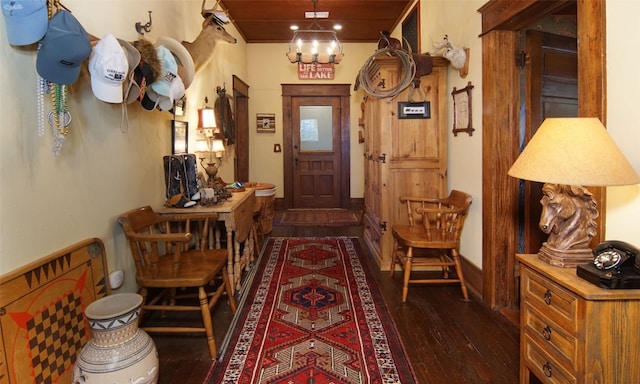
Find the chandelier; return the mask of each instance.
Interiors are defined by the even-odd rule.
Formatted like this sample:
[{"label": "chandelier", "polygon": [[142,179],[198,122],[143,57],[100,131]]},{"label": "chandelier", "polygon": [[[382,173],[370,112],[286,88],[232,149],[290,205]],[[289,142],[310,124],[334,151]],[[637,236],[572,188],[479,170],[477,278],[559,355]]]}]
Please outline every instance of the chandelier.
[{"label": "chandelier", "polygon": [[310,0],[314,3],[313,17],[313,21],[307,29],[296,29],[289,44],[289,50],[286,54],[291,63],[302,63],[339,64],[343,57],[342,46],[335,31],[323,29],[317,22],[317,17],[316,4],[318,0]]}]

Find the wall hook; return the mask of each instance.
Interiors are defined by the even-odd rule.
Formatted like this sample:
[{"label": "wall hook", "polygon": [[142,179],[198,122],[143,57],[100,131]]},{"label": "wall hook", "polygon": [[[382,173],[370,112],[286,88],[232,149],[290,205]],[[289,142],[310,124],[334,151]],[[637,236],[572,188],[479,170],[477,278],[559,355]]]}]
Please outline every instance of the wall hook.
[{"label": "wall hook", "polygon": [[152,11],[148,11],[149,19],[149,21],[145,24],[143,26],[141,22],[136,22],[135,27],[135,28],[138,33],[139,34],[144,35],[143,29],[147,33],[151,31],[152,21],[151,15]]}]

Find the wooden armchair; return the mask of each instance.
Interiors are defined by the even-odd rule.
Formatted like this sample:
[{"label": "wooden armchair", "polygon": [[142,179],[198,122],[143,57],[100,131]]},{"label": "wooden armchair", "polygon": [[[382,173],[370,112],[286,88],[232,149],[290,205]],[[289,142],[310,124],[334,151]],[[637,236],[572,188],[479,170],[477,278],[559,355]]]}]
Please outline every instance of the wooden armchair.
[{"label": "wooden armchair", "polygon": [[[211,357],[216,359],[217,351],[211,317],[211,310],[218,300],[226,291],[232,311],[236,312],[236,303],[226,269],[227,263],[227,249],[207,249],[205,242],[209,224],[213,225],[217,219],[217,214],[211,214],[158,215],[148,205],[125,213],[118,218],[130,245],[136,268],[136,279],[143,297],[143,313],[149,311],[201,311],[203,327],[186,327],[180,326],[146,327],[141,324],[141,328],[148,332],[177,333],[198,332],[205,333]],[[197,225],[202,232],[200,247],[195,246],[193,241],[194,237],[190,230]],[[184,289],[185,295],[176,295],[176,289]],[[151,291],[153,295],[149,297]]]},{"label": "wooden armchair", "polygon": [[[463,192],[453,190],[445,199],[401,196],[399,200],[407,206],[408,224],[397,224],[392,226],[394,241],[391,262],[390,273],[393,277],[396,263],[400,263],[404,270],[404,275],[402,294],[402,302],[406,301],[409,283],[438,284],[456,282],[460,283],[464,299],[469,300],[459,257],[460,235],[473,197]],[[412,279],[411,275],[413,267],[441,267],[443,276],[435,278],[420,278]],[[455,276],[449,276],[449,267],[455,267]]]}]

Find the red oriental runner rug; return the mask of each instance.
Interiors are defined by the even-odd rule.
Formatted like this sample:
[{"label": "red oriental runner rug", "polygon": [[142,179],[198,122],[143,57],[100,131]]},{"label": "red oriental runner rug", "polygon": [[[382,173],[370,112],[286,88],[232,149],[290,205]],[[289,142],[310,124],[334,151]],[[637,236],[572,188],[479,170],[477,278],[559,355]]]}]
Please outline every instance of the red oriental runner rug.
[{"label": "red oriental runner rug", "polygon": [[267,244],[248,297],[229,349],[210,375],[208,383],[254,384],[258,383],[283,384],[297,383],[334,384],[417,383],[392,319],[364,259],[365,255],[357,238],[328,237],[324,238],[271,238]]}]

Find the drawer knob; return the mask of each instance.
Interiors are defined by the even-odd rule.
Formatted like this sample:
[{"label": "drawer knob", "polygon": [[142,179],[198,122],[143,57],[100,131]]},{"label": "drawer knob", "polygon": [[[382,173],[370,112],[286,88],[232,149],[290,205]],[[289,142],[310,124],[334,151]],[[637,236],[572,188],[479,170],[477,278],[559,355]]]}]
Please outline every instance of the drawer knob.
[{"label": "drawer knob", "polygon": [[548,377],[551,377],[552,375],[552,366],[550,362],[546,362],[543,366],[543,368],[542,366],[544,374]]},{"label": "drawer knob", "polygon": [[548,325],[542,329],[542,334],[545,340],[549,341],[551,339],[551,335],[552,331],[550,327]]},{"label": "drawer knob", "polygon": [[551,291],[547,289],[544,295],[544,300],[547,305],[550,305],[552,300],[552,295]]}]

